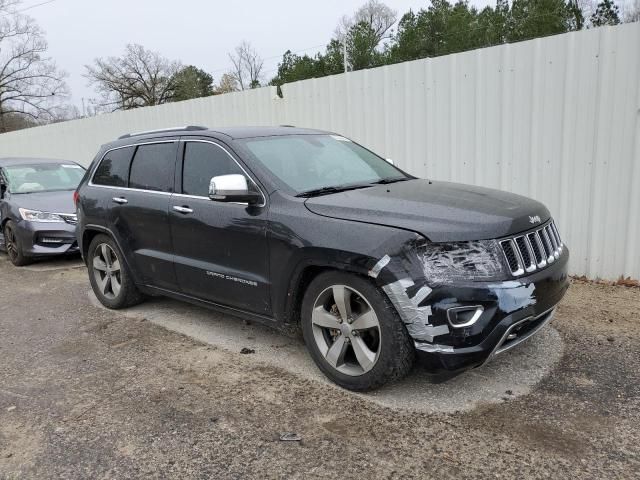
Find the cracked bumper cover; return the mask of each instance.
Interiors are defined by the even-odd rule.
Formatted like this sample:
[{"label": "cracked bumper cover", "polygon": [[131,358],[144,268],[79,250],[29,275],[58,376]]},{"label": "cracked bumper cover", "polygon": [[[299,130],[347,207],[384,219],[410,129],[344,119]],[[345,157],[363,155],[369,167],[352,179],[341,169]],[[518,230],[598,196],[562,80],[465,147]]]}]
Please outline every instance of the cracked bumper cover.
[{"label": "cracked bumper cover", "polygon": [[[555,307],[563,297],[569,285],[567,270],[569,255],[568,247],[564,249],[560,257],[551,266],[527,276],[502,281],[480,282],[466,281],[448,285],[429,285],[424,276],[416,275],[416,269],[410,266],[409,256],[404,256],[402,271],[408,274],[401,279],[396,270],[391,281],[380,281],[381,286],[397,310],[414,342],[418,359],[432,371],[444,370],[455,371],[480,366],[497,354],[517,344],[534,334],[551,320]],[[448,316],[448,310],[459,307],[482,307],[482,312],[474,323],[467,327],[453,327]],[[380,270],[379,265],[374,265],[369,275],[376,278]],[[385,268],[389,263],[388,259],[382,258]]]},{"label": "cracked bumper cover", "polygon": [[[554,310],[568,289],[569,283],[567,268],[569,253],[566,248],[559,259],[551,266],[530,276],[507,281],[435,288],[430,297],[432,312],[431,321],[436,324],[447,322],[447,311],[450,307],[480,305],[485,309],[477,322],[473,326],[462,328],[454,328],[449,325],[449,333],[434,338],[433,344],[415,340],[416,351],[420,360],[432,369],[459,370],[480,366],[496,354],[537,332],[543,326],[550,321]],[[507,333],[514,335],[513,343],[508,344]],[[439,345],[444,348],[434,350],[434,345]]]}]

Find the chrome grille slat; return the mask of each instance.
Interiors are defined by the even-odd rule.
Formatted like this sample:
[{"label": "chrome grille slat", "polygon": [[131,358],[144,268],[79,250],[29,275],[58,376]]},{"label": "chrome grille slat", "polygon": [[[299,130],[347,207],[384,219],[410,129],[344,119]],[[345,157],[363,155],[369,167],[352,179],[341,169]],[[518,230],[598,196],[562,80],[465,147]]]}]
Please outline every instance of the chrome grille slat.
[{"label": "chrome grille slat", "polygon": [[522,259],[524,268],[526,272],[531,272],[536,269],[535,260],[533,257],[533,253],[526,236],[515,237],[515,243]]},{"label": "chrome grille slat", "polygon": [[560,243],[555,236],[555,234],[552,227],[550,222],[550,224],[545,227],[549,237],[552,243],[554,251],[553,254],[555,259],[558,259],[560,255]]},{"label": "chrome grille slat", "polygon": [[552,263],[556,260],[553,254],[553,247],[546,231],[543,227],[540,231],[541,236],[543,240],[543,243],[545,247],[547,258],[547,263]]},{"label": "chrome grille slat", "polygon": [[521,255],[518,253],[516,243],[511,239],[500,242],[506,259],[513,276],[519,276],[523,274],[524,270],[522,262]]},{"label": "chrome grille slat", "polygon": [[499,242],[512,275],[516,277],[542,269],[560,258],[564,246],[554,221],[551,220],[544,225],[526,233],[509,238],[501,240]]},{"label": "chrome grille slat", "polygon": [[563,247],[563,243],[562,242],[556,226],[555,222],[551,222],[550,227],[551,225],[551,230],[553,233],[557,241],[558,245],[559,252],[562,252]]},{"label": "chrome grille slat", "polygon": [[537,268],[544,268],[547,264],[543,246],[538,232],[536,231],[528,235],[534,239],[536,247],[539,253],[536,257],[537,264]]}]

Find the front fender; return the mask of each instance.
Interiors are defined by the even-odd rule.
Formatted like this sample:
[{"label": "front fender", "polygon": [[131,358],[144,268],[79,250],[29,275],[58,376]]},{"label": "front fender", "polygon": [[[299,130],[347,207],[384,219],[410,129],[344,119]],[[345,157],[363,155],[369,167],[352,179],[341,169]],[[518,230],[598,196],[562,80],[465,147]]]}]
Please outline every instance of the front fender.
[{"label": "front fender", "polygon": [[[392,227],[330,218],[315,214],[306,209],[303,200],[291,202],[290,198],[285,199],[276,194],[272,196],[268,232],[270,259],[271,294],[274,315],[278,321],[293,322],[299,320],[294,316],[296,304],[304,293],[306,272],[310,269],[337,269],[370,276],[378,285],[382,286],[410,275],[418,277],[421,271],[414,247],[416,242],[424,238],[417,233]],[[394,259],[388,267],[375,274],[372,270],[384,255]]]}]

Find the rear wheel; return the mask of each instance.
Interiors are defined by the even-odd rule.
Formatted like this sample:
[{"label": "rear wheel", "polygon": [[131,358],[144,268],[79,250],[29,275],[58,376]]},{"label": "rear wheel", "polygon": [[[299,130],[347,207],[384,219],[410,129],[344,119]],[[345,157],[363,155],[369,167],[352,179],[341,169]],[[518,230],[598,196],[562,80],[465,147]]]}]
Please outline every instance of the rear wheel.
[{"label": "rear wheel", "polygon": [[105,306],[112,309],[125,308],[140,303],[144,298],[135,285],[131,275],[124,261],[122,253],[113,240],[105,235],[98,235],[92,241],[88,250],[88,266],[90,281],[94,292],[99,301]]},{"label": "rear wheel", "polygon": [[326,376],[342,387],[359,391],[370,390],[405,376],[413,365],[415,354],[414,348],[404,325],[383,293],[368,280],[358,276],[341,272],[328,272],[320,275],[313,280],[305,294],[302,310],[302,328],[305,342],[313,359]]},{"label": "rear wheel", "polygon": [[29,264],[32,260],[24,255],[20,241],[17,235],[17,226],[13,221],[9,221],[5,224],[4,231],[5,247],[10,261],[16,266],[23,266]]}]

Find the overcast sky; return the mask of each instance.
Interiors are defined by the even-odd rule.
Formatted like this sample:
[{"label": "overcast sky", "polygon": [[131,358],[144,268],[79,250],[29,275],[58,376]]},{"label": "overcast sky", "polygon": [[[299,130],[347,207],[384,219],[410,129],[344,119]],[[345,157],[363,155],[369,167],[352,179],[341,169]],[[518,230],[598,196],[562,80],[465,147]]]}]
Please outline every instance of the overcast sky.
[{"label": "overcast sky", "polygon": [[[192,64],[211,73],[217,83],[222,74],[229,69],[228,55],[241,40],[249,40],[265,60],[265,77],[271,78],[283,53],[288,49],[313,54],[327,44],[340,17],[354,12],[366,0],[315,0],[227,1],[187,0],[177,1],[155,0],[50,0],[47,4],[36,6],[48,0],[23,0],[21,9],[35,6],[23,12],[34,17],[46,33],[50,54],[69,75],[68,81],[73,97],[72,102],[80,107],[83,99],[96,97],[83,75],[84,67],[97,57],[120,55],[127,43],[138,43],[171,59],[180,60],[184,65]],[[386,4],[398,11],[398,17],[410,9],[417,10],[430,4],[427,0],[387,0]],[[486,5],[491,0],[471,0],[474,5]]]}]

